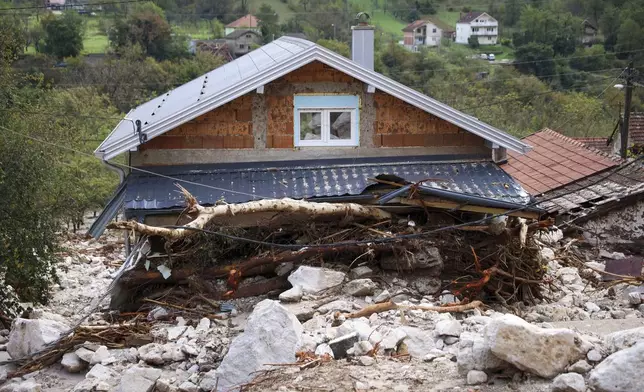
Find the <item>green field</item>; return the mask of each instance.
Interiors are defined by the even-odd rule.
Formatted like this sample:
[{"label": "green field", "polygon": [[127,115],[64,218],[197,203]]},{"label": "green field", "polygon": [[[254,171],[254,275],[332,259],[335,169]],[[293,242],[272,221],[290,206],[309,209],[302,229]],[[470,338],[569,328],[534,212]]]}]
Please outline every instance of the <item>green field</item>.
[{"label": "green field", "polygon": [[105,52],[109,45],[108,37],[99,31],[98,22],[98,18],[94,17],[88,17],[86,20],[86,26],[84,40],[83,44],[84,46],[83,51],[88,54],[103,53]]},{"label": "green field", "polygon": [[441,10],[437,12],[436,17],[437,17],[444,22],[450,25],[451,26],[455,27],[458,20],[460,16],[460,14],[458,11],[454,12],[443,10]]}]

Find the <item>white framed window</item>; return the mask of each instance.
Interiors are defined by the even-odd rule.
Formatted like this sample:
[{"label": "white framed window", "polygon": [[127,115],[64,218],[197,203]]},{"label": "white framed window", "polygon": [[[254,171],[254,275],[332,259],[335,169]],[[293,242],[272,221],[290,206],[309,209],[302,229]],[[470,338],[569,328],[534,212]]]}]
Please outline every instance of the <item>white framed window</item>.
[{"label": "white framed window", "polygon": [[295,96],[294,103],[294,146],[299,147],[313,147],[336,146],[354,147],[359,145],[359,112],[357,96],[345,96],[326,95],[322,96]]}]

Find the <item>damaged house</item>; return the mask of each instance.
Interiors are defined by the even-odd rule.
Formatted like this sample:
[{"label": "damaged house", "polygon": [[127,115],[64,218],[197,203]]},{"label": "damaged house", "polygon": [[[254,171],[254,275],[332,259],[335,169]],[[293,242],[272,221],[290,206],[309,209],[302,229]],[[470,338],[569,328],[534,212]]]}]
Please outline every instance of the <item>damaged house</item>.
[{"label": "damaged house", "polygon": [[[441,218],[428,223],[438,226],[445,217],[452,224],[505,212],[515,217],[538,218],[541,209],[530,206],[531,197],[523,187],[499,167],[509,151],[520,155],[530,150],[528,144],[477,119],[392,80],[374,71],[374,27],[362,24],[353,28],[352,59],[348,59],[314,43],[293,37],[282,37],[131,110],[97,149],[95,155],[121,174],[122,181],[114,196],[90,230],[91,235],[98,236],[121,209],[126,219],[144,225],[160,227],[185,224],[196,217],[186,211],[185,193],[199,208],[274,199],[347,204],[347,209],[372,208],[371,212],[362,211],[357,215],[390,216],[389,223],[398,223],[389,215],[392,211],[409,218],[411,209],[426,214],[436,211]],[[230,213],[217,224],[250,227],[276,222],[275,213],[264,213],[251,216]],[[131,169],[127,174],[109,160],[124,154]],[[305,239],[287,239],[293,243],[302,243],[327,236],[309,234]],[[365,233],[388,235],[379,227],[363,229]],[[364,253],[362,242],[354,250]],[[405,230],[414,230],[410,221]],[[182,193],[177,188],[177,184],[187,190]],[[273,231],[267,238],[277,238]]]}]

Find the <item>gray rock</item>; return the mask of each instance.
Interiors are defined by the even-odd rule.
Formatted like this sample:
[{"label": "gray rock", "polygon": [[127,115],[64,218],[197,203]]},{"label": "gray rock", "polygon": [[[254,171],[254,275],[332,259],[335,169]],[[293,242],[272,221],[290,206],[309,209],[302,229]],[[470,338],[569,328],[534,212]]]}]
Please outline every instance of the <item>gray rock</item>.
[{"label": "gray rock", "polygon": [[[205,391],[214,391],[216,386],[218,386],[218,382],[219,376],[216,370],[211,370],[203,375],[202,379],[199,383],[200,390]],[[219,392],[218,390],[214,392]]]},{"label": "gray rock", "polygon": [[316,349],[315,350],[315,355],[321,357],[328,354],[331,358],[334,358],[334,354],[333,351],[329,345],[325,343],[318,345]]},{"label": "gray rock", "polygon": [[630,347],[639,342],[644,340],[644,327],[636,328],[615,332],[605,336],[605,342],[609,353],[613,353],[620,350]]},{"label": "gray rock", "polygon": [[75,351],[76,355],[82,360],[88,363],[92,360],[92,358],[94,355],[94,351],[88,349],[84,347],[80,347],[79,349]]},{"label": "gray rock", "polygon": [[372,344],[368,341],[359,341],[355,343],[354,344],[350,351],[351,351],[351,355],[359,357],[368,354],[374,348]]},{"label": "gray rock", "polygon": [[456,337],[460,336],[461,332],[461,325],[459,321],[455,320],[442,320],[437,322],[435,327],[435,331],[437,335],[442,336],[449,336]]},{"label": "gray rock", "polygon": [[303,292],[301,286],[297,285],[296,285],[291,288],[283,292],[279,295],[279,300],[283,302],[299,302],[303,296]]},{"label": "gray rock", "polygon": [[9,335],[9,340],[7,344],[7,351],[13,359],[19,359],[39,351],[43,349],[46,345],[59,339],[63,333],[67,332],[68,326],[56,321],[44,319],[28,319],[18,318],[13,322],[13,327]]},{"label": "gray rock", "polygon": [[452,345],[458,342],[459,340],[459,338],[457,337],[451,336],[447,336],[443,338],[445,345]]},{"label": "gray rock", "polygon": [[603,356],[601,352],[599,350],[595,349],[591,349],[587,354],[587,359],[592,362],[599,362],[602,360]]},{"label": "gray rock", "polygon": [[179,362],[185,360],[185,355],[182,349],[179,345],[172,343],[167,343],[162,346],[163,351],[161,355],[162,359],[163,359],[164,363]]},{"label": "gray rock", "polygon": [[590,302],[588,302],[584,304],[584,309],[590,313],[598,312],[601,310],[599,306],[594,303]]},{"label": "gray rock", "polygon": [[571,365],[568,369],[569,372],[579,373],[580,374],[584,374],[588,372],[592,369],[592,367],[588,362],[584,360],[580,360]]},{"label": "gray rock", "polygon": [[476,385],[486,383],[488,378],[486,373],[482,371],[478,370],[470,370],[467,374],[466,380],[468,385]]},{"label": "gray rock", "polygon": [[179,389],[175,387],[171,381],[171,380],[160,378],[156,381],[155,386],[155,392],[177,392],[178,390]]},{"label": "gray rock", "polygon": [[612,310],[610,313],[612,318],[617,319],[624,319],[626,316],[626,312],[622,310]]},{"label": "gray rock", "polygon": [[288,262],[286,263],[282,263],[277,266],[275,270],[275,274],[280,277],[285,276],[292,271],[295,267],[293,263],[292,262]]},{"label": "gray rock", "polygon": [[641,294],[638,292],[630,292],[628,295],[628,299],[630,304],[633,305],[639,305],[642,303]]},{"label": "gray rock", "polygon": [[183,337],[191,338],[195,336],[195,331],[194,327],[190,326],[174,326],[166,328],[168,334],[167,339],[173,341]]},{"label": "gray rock", "polygon": [[397,328],[390,330],[384,334],[384,338],[381,342],[380,347],[384,350],[392,350],[396,348],[407,336],[407,334],[403,328]]},{"label": "gray rock", "polygon": [[629,348],[624,349],[613,354],[608,357],[602,362],[590,373],[589,380],[589,385],[595,392],[629,392],[640,391],[644,382],[644,350],[644,342],[640,342]]},{"label": "gray rock", "polygon": [[261,369],[268,363],[291,363],[295,361],[295,354],[302,342],[302,326],[295,316],[289,312],[276,301],[264,300],[257,304],[248,319],[244,332],[233,340],[225,357],[216,371],[220,381],[219,386],[223,389],[250,381],[253,377],[253,373]]},{"label": "gray rock", "polygon": [[442,305],[452,304],[456,302],[458,302],[458,300],[451,292],[447,291],[443,291],[440,296],[440,301]]},{"label": "gray rock", "polygon": [[436,348],[431,331],[428,331],[413,327],[401,327],[407,336],[403,339],[407,346],[408,352],[413,358],[422,358]]},{"label": "gray rock", "polygon": [[321,306],[315,310],[321,314],[325,314],[332,311],[349,312],[353,311],[354,307],[352,303],[344,300],[337,300]]},{"label": "gray rock", "polygon": [[507,314],[493,320],[485,327],[485,341],[494,355],[522,370],[527,371],[545,378],[552,378],[564,371],[564,369],[584,356],[582,339],[573,330],[563,329],[543,329],[532,325],[517,316]]},{"label": "gray rock", "polygon": [[566,374],[561,374],[554,378],[551,391],[554,392],[586,392],[586,387],[585,382],[583,376],[577,373],[564,373]]},{"label": "gray rock", "polygon": [[109,349],[105,346],[100,346],[93,354],[89,362],[90,365],[94,365],[100,363],[101,363],[106,360],[110,357]]},{"label": "gray rock", "polygon": [[358,363],[363,366],[371,366],[375,363],[375,359],[369,356],[360,356],[358,359]]},{"label": "gray rock", "polygon": [[199,390],[200,389],[196,385],[189,381],[186,381],[179,385],[179,388],[178,388],[180,392],[198,392]]},{"label": "gray rock", "polygon": [[347,282],[342,289],[344,293],[352,296],[362,296],[373,295],[378,286],[370,279],[358,279]]},{"label": "gray rock", "polygon": [[540,250],[540,256],[543,261],[547,263],[548,262],[554,260],[556,257],[555,253],[552,248],[544,247]]},{"label": "gray rock", "polygon": [[43,390],[41,384],[39,384],[34,380],[25,380],[27,381],[16,382],[0,387],[0,392],[42,392]]},{"label": "gray rock", "polygon": [[196,331],[208,331],[211,327],[211,323],[210,319],[203,317],[205,318],[200,319],[200,320],[196,328]]},{"label": "gray rock", "polygon": [[391,297],[391,295],[388,290],[384,290],[381,292],[373,299],[374,303],[380,303],[388,301]]},{"label": "gray rock", "polygon": [[62,367],[67,371],[71,373],[79,373],[87,366],[86,362],[82,361],[76,353],[67,353],[63,355],[61,362]]},{"label": "gray rock", "polygon": [[145,345],[138,348],[138,355],[140,359],[144,361],[148,364],[155,365],[163,365],[165,361],[163,358],[163,347],[159,344],[155,343],[151,343]]},{"label": "gray rock", "polygon": [[6,381],[8,374],[8,370],[7,366],[1,366],[0,364],[0,385]]},{"label": "gray rock", "polygon": [[429,295],[437,293],[440,289],[442,285],[440,278],[422,276],[418,277],[412,281],[411,286],[422,295]]},{"label": "gray rock", "polygon": [[166,309],[162,307],[155,307],[154,309],[150,311],[148,317],[150,317],[155,320],[156,320],[168,317],[168,313]]},{"label": "gray rock", "polygon": [[121,380],[117,388],[117,392],[152,392],[156,382],[160,377],[163,370],[147,367],[134,366],[126,370],[121,376]]},{"label": "gray rock", "polygon": [[301,266],[289,276],[288,279],[292,286],[299,285],[305,294],[316,294],[320,292],[339,285],[344,281],[346,274],[341,272],[335,271],[329,269],[305,266]]},{"label": "gray rock", "polygon": [[344,335],[332,340],[328,344],[333,352],[335,360],[336,359],[346,358],[348,350],[352,348],[354,344],[358,342],[359,337],[357,332],[354,332]]},{"label": "gray rock", "polygon": [[358,279],[371,277],[373,275],[373,271],[370,267],[366,266],[361,266],[359,267],[353,268],[349,273],[349,278],[353,280]]},{"label": "gray rock", "polygon": [[109,368],[101,364],[95,364],[85,376],[86,379],[111,380],[116,378],[117,374]]},{"label": "gray rock", "polygon": [[460,337],[460,341],[458,346],[457,359],[458,370],[462,374],[466,374],[471,370],[497,370],[505,368],[509,365],[497,357],[492,353],[483,336],[475,333],[467,332],[463,332]]}]

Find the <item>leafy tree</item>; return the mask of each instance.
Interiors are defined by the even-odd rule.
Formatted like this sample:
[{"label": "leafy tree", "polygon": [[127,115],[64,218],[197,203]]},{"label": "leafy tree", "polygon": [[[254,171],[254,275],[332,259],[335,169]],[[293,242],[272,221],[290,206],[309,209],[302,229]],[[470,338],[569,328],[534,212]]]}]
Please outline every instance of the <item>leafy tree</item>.
[{"label": "leafy tree", "polygon": [[520,0],[508,0],[505,5],[504,23],[508,26],[512,27],[516,25],[520,18],[521,12],[521,8],[524,3]]},{"label": "leafy tree", "polygon": [[619,27],[621,22],[619,12],[617,8],[610,6],[605,8],[599,22],[600,28],[604,36],[604,46],[607,51],[614,51],[615,46],[617,42],[619,31]]},{"label": "leafy tree", "polygon": [[83,48],[83,34],[84,28],[82,19],[78,13],[74,11],[66,11],[60,17],[50,13],[40,21],[44,32],[44,45],[42,48],[43,52],[60,58],[77,56]]},{"label": "leafy tree", "polygon": [[164,11],[153,3],[149,2],[138,5],[126,20],[117,20],[114,27],[110,32],[109,36],[112,46],[120,50],[125,47],[133,45],[140,45],[146,54],[159,59],[163,59],[175,57],[177,50],[179,55],[185,54],[177,46],[177,40],[173,40],[171,28],[165,17]]},{"label": "leafy tree", "polygon": [[[632,19],[629,18],[623,21],[619,29],[617,42],[616,51],[621,52],[634,51],[641,49],[642,42],[644,42],[644,28]],[[626,57],[626,54],[620,53],[620,57]]]},{"label": "leafy tree", "polygon": [[274,9],[270,5],[263,3],[260,8],[256,16],[260,20],[259,24],[264,41],[268,42],[272,41],[274,36],[279,33],[278,16]]},{"label": "leafy tree", "polygon": [[212,19],[210,22],[210,28],[212,37],[216,39],[216,38],[220,38],[224,37],[225,27],[223,23],[220,20],[216,19]]},{"label": "leafy tree", "polygon": [[17,59],[18,55],[22,53],[25,46],[25,40],[20,25],[16,19],[0,16],[0,64],[8,64]]},{"label": "leafy tree", "polygon": [[581,31],[581,20],[568,12],[564,12],[546,8],[538,8],[531,6],[526,6],[521,13],[520,22],[521,32],[514,35],[514,44],[516,47],[532,42],[552,46],[555,54],[567,56],[573,54],[579,42]]},{"label": "leafy tree", "polygon": [[516,64],[517,69],[525,73],[530,73],[540,77],[546,77],[546,75],[552,75],[556,73],[556,68],[555,63],[552,59],[554,55],[554,51],[552,47],[547,45],[532,42],[521,46],[517,48],[515,54],[517,63]]},{"label": "leafy tree", "polygon": [[330,39],[329,40],[325,39],[322,39],[317,41],[318,44],[339,54],[347,58],[351,58],[350,49],[349,45],[344,42],[339,41]]},{"label": "leafy tree", "polygon": [[468,39],[468,43],[469,47],[475,49],[480,47],[479,41],[478,40],[478,36],[475,35],[471,35]]}]

